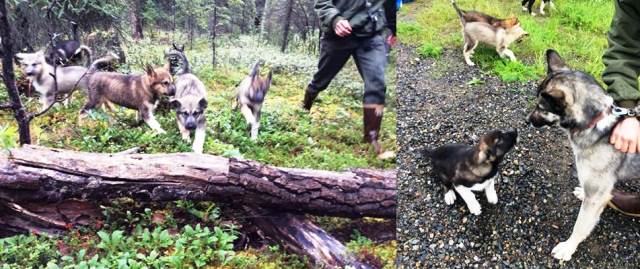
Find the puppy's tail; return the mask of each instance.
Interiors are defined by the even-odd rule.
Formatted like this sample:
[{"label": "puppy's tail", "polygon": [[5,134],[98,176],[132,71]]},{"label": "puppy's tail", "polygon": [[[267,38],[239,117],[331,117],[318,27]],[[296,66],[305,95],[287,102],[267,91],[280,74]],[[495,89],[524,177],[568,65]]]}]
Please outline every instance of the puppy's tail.
[{"label": "puppy's tail", "polygon": [[87,61],[86,62],[87,64],[92,63],[92,52],[90,48],[84,45],[80,45],[78,49],[76,50],[75,54],[78,54],[84,51],[87,57]]},{"label": "puppy's tail", "polygon": [[466,22],[465,18],[464,17],[464,11],[460,9],[455,1],[456,0],[451,0],[451,2],[458,15],[460,19],[462,24],[464,25]]},{"label": "puppy's tail", "polygon": [[87,72],[89,74],[96,72],[99,69],[104,66],[108,64],[119,60],[120,59],[117,55],[112,52],[109,53],[109,54],[96,60],[92,62]]}]

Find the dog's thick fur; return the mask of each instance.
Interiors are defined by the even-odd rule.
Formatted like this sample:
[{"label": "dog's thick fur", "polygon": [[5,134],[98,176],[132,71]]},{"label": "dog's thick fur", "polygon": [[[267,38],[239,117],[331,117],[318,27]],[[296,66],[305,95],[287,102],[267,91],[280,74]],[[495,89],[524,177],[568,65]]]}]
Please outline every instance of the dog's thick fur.
[{"label": "dog's thick fur", "polygon": [[507,152],[511,151],[517,140],[517,130],[494,130],[482,136],[477,146],[473,146],[462,144],[451,144],[445,145],[434,150],[427,150],[425,155],[430,157],[434,173],[440,178],[446,189],[444,199],[446,204],[451,205],[455,202],[456,196],[456,192],[462,197],[471,213],[475,215],[481,215],[481,207],[472,191],[484,191],[489,203],[495,204],[499,201],[494,186],[499,176],[499,166]]},{"label": "dog's thick fur", "polygon": [[81,112],[81,119],[89,111],[99,105],[112,103],[138,111],[138,121],[144,121],[155,131],[161,134],[166,133],[162,128],[155,118],[153,113],[161,95],[175,95],[175,87],[168,64],[160,68],[154,68],[148,65],[145,67],[145,74],[129,75],[112,72],[97,72],[91,75],[88,81],[88,100]]},{"label": "dog's thick fur", "polygon": [[191,73],[188,60],[183,50],[184,47],[179,48],[174,45],[172,50],[165,51],[165,57],[178,57],[182,63],[176,74],[177,76],[175,83],[176,87],[175,97],[171,100],[171,105],[176,111],[177,124],[183,139],[190,141],[190,132],[195,129],[194,141],[192,147],[194,152],[198,153],[202,153],[206,132],[206,120],[205,113],[207,105],[206,94],[206,87],[195,75]]},{"label": "dog's thick fur", "polygon": [[459,17],[461,22],[464,42],[463,49],[463,53],[466,64],[470,66],[476,65],[470,59],[473,55],[475,49],[480,42],[491,46],[495,48],[500,57],[507,57],[513,61],[517,60],[514,53],[507,47],[512,43],[520,40],[528,34],[520,25],[519,21],[516,17],[512,17],[505,19],[498,19],[482,13],[474,11],[465,11],[460,9],[454,1],[451,2]]},{"label": "dog's thick fur", "polygon": [[614,102],[612,98],[608,96],[594,78],[586,73],[570,69],[561,58],[558,53],[552,50],[547,50],[547,76],[538,88],[538,97],[536,107],[528,117],[528,122],[537,127],[558,125],[567,133],[574,155],[579,181],[579,185],[573,192],[582,202],[579,213],[570,237],[553,248],[552,255],[556,258],[562,260],[569,260],[579,244],[589,235],[599,220],[601,214],[607,203],[612,198],[611,193],[617,181],[623,179],[640,179],[640,155],[623,153],[615,149],[609,142],[612,130],[621,118],[611,113]]},{"label": "dog's thick fur", "polygon": [[[113,60],[113,56],[104,57],[95,61],[89,69],[81,66],[69,66],[65,67],[59,66],[55,68],[56,72],[57,92],[55,92],[54,78],[51,76],[54,72],[54,67],[46,62],[45,56],[43,51],[39,51],[35,53],[16,53],[15,60],[19,63],[23,73],[28,77],[36,91],[40,93],[40,101],[42,105],[42,109],[49,107],[55,100],[56,96],[67,94],[71,94],[77,88],[81,89],[86,93],[88,86],[89,73],[95,71],[99,65],[109,62]],[[67,100],[69,102],[70,96]]]},{"label": "dog's thick fur", "polygon": [[[522,9],[527,12],[533,16],[536,16],[536,13],[532,10],[533,4],[537,1],[535,0],[522,0]],[[541,0],[540,3],[539,9],[539,13],[544,16],[545,14],[546,16],[544,9],[547,3],[552,8],[556,9],[555,8],[555,6],[552,0]]]},{"label": "dog's thick fur", "polygon": [[272,81],[272,72],[270,71],[267,77],[260,77],[260,62],[258,61],[253,66],[248,76],[241,82],[237,88],[236,101],[236,107],[239,107],[248,124],[251,126],[250,136],[252,140],[257,140],[260,124],[260,116],[263,103]]}]

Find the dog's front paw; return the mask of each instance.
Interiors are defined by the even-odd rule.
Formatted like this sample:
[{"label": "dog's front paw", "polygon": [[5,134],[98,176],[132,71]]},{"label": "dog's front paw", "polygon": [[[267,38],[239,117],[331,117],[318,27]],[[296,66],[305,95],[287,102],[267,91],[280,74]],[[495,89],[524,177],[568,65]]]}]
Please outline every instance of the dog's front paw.
[{"label": "dog's front paw", "polygon": [[183,134],[182,137],[183,140],[187,142],[190,142],[191,138],[189,134]]},{"label": "dog's front paw", "polygon": [[578,246],[572,243],[573,242],[566,241],[560,243],[553,248],[552,253],[553,257],[560,260],[564,261],[568,261],[570,260],[572,255],[575,251],[577,247]]},{"label": "dog's front paw", "polygon": [[581,201],[583,201],[585,197],[585,195],[584,191],[582,187],[575,187],[575,188],[573,192],[574,196],[580,200]]},{"label": "dog's front paw", "polygon": [[487,192],[486,197],[487,195],[487,199],[490,204],[497,204],[498,202],[498,197],[495,191],[491,192]]},{"label": "dog's front paw", "polygon": [[522,11],[526,11],[524,12],[528,11],[528,8],[525,6],[523,6],[522,9]]},{"label": "dog's front paw", "polygon": [[454,191],[455,190],[450,190],[446,193],[445,194],[444,199],[446,204],[449,205],[455,204],[454,203],[456,199],[456,195]]},{"label": "dog's front paw", "polygon": [[166,134],[167,132],[163,129],[157,129],[159,130],[155,130],[156,134],[163,135],[161,134]]},{"label": "dog's front paw", "polygon": [[542,10],[541,9],[540,13],[543,17],[544,16],[547,14]]},{"label": "dog's front paw", "polygon": [[481,214],[481,207],[479,203],[475,203],[473,204],[469,204],[467,205],[469,210],[471,214],[476,215],[476,216]]},{"label": "dog's front paw", "polygon": [[203,146],[195,146],[195,144],[192,148],[194,153],[199,153],[199,154],[203,153]]}]

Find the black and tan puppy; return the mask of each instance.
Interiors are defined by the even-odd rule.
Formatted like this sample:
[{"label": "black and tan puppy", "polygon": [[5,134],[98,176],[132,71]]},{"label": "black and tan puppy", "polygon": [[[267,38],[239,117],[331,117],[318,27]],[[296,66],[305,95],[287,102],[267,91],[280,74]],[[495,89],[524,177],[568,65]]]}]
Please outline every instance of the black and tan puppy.
[{"label": "black and tan puppy", "polygon": [[[534,10],[532,8],[536,0],[522,0],[522,7],[523,11],[527,11],[529,13],[533,16],[536,16],[536,13],[532,11]],[[555,9],[555,6],[552,0],[541,0],[540,2],[539,11],[542,16],[546,15],[544,11],[545,5],[548,4],[552,7],[551,8]]]},{"label": "black and tan puppy", "polygon": [[437,176],[441,179],[446,188],[445,199],[445,203],[449,205],[453,204],[456,198],[455,191],[460,195],[465,202],[470,212],[475,215],[481,214],[481,207],[479,203],[476,199],[472,191],[484,191],[487,197],[488,203],[495,204],[499,201],[494,186],[497,177],[499,176],[499,166],[507,152],[511,150],[515,144],[517,139],[517,132],[514,128],[506,131],[496,130],[492,131],[482,136],[478,145],[474,146],[463,144],[451,144],[445,145],[434,150],[427,150],[425,155],[429,156],[431,159],[433,170]]},{"label": "black and tan puppy", "polygon": [[81,117],[89,111],[99,105],[112,103],[138,111],[138,121],[144,121],[157,133],[166,133],[162,128],[155,118],[153,113],[161,95],[175,95],[175,88],[168,64],[161,68],[154,68],[149,65],[146,66],[144,74],[129,75],[112,72],[96,72],[90,76],[88,84],[88,100],[81,112]]},{"label": "black and tan puppy", "polygon": [[237,89],[236,102],[236,107],[239,107],[245,119],[251,126],[250,136],[252,140],[257,140],[260,123],[260,119],[261,109],[272,80],[272,72],[270,71],[267,77],[260,77],[260,63],[259,61],[254,64],[249,75],[240,83]]}]

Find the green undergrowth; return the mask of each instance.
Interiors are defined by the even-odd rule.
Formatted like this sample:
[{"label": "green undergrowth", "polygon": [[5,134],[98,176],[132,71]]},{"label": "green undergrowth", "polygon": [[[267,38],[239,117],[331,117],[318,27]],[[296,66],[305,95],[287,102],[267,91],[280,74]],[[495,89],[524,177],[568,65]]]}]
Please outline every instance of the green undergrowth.
[{"label": "green undergrowth", "polygon": [[[614,9],[613,2],[605,0],[569,0],[556,3],[556,10],[550,9],[545,16],[532,17],[521,11],[520,1],[508,0],[458,0],[458,5],[465,10],[477,10],[501,18],[516,15],[519,19],[523,28],[531,34],[521,42],[513,44],[509,47],[515,54],[519,61],[514,63],[499,58],[494,49],[480,44],[472,59],[480,69],[489,71],[506,82],[515,81],[524,82],[544,76],[544,52],[551,48],[556,50],[573,66],[590,73],[599,78],[604,70],[602,55],[607,46],[606,34],[609,28]],[[406,5],[400,12],[398,30],[399,38],[403,43],[416,46],[419,54],[426,57],[438,58],[439,54],[420,52],[425,47],[441,47],[459,52],[459,61],[463,61],[461,50],[462,44],[460,22],[450,1],[419,0],[414,3]]]},{"label": "green undergrowth", "polygon": [[[334,170],[362,167],[388,169],[395,168],[395,160],[378,161],[369,145],[362,142],[362,84],[354,64],[350,62],[320,97],[310,114],[299,107],[306,86],[317,66],[317,56],[304,51],[279,52],[277,47],[264,44],[256,36],[238,36],[218,41],[217,68],[211,66],[212,55],[207,41],[202,39],[186,50],[193,71],[207,87],[207,134],[204,153],[255,160],[274,166]],[[77,227],[61,236],[23,235],[0,239],[0,268],[280,268],[307,268],[308,264],[304,257],[291,254],[271,243],[248,247],[236,245],[242,236],[241,224],[244,216],[238,216],[237,212],[224,215],[218,207],[210,203],[171,202],[140,205],[118,202],[104,205],[103,218],[87,226]],[[156,110],[156,117],[168,134],[155,135],[147,125],[136,126],[134,111],[119,108],[112,114],[97,108],[88,118],[78,123],[78,112],[84,104],[84,95],[75,93],[69,106],[57,105],[46,114],[30,123],[33,143],[46,146],[84,151],[113,153],[139,146],[142,153],[190,152],[191,144],[182,140],[175,122],[175,113],[168,108],[165,97]],[[249,139],[248,126],[239,112],[233,109],[236,85],[247,75],[250,67],[258,58],[265,62],[264,76],[269,69],[274,71],[273,83],[263,106],[259,139],[254,142]],[[126,44],[127,64],[118,67],[118,72],[139,73],[147,63],[163,65],[163,52],[169,45],[146,39],[139,42]],[[391,63],[388,73],[388,103],[381,131],[382,146],[396,151],[395,66]],[[363,238],[346,241],[356,254],[381,263],[386,268],[392,268],[395,260],[395,241],[376,242],[360,247]],[[4,151],[17,145],[17,130],[12,113],[2,112],[0,116],[0,150]],[[322,227],[329,231],[348,225],[353,221],[339,218],[323,218]],[[22,98],[28,111],[36,111],[41,107],[36,98]],[[0,104],[8,100],[4,85],[0,85]]]}]

